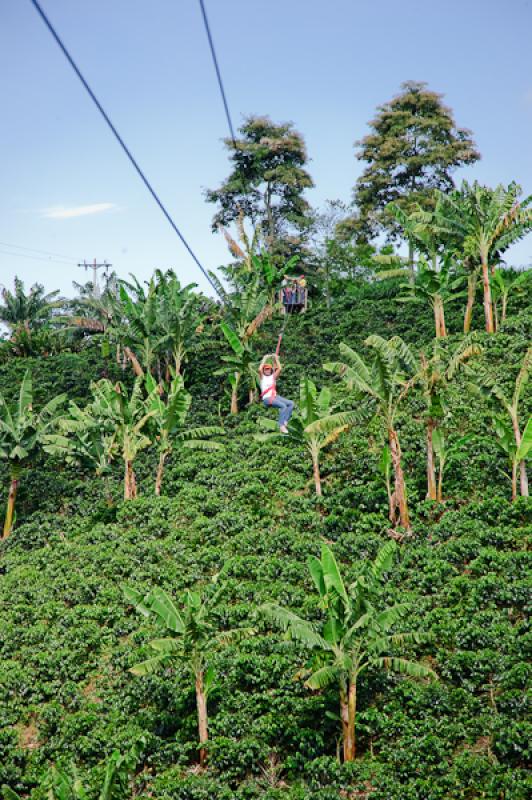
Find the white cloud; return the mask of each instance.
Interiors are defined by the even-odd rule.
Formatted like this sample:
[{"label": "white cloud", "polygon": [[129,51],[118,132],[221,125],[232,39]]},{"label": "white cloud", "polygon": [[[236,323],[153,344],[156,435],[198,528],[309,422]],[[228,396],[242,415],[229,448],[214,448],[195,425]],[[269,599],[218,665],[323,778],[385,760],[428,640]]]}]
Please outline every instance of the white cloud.
[{"label": "white cloud", "polygon": [[55,219],[64,219],[96,214],[101,213],[117,207],[112,203],[98,203],[89,205],[68,208],[62,207],[53,207],[41,210],[42,216],[46,218]]}]

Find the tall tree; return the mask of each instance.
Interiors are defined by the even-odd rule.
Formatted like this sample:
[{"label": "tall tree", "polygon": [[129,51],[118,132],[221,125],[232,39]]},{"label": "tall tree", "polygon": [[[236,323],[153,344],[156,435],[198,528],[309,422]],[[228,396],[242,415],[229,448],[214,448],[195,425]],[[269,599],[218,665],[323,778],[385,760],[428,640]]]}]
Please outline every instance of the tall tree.
[{"label": "tall tree", "polygon": [[434,189],[447,191],[453,188],[452,172],[458,167],[475,162],[480,156],[468,130],[457,127],[451,109],[443,104],[441,95],[428,89],[426,83],[413,81],[402,83],[400,94],[378,108],[378,113],[370,123],[371,133],[355,144],[360,148],[356,157],[367,165],[356,183],[354,194],[358,215],[354,221],[354,230],[369,238],[383,228],[394,238],[398,232],[395,220],[386,212],[386,207],[392,200],[407,209],[417,202],[424,208],[432,207],[432,193]]},{"label": "tall tree", "polygon": [[310,206],[303,193],[314,184],[305,167],[307,163],[307,155],[303,136],[294,129],[292,123],[277,124],[263,116],[249,116],[239,130],[241,135],[234,144],[230,139],[225,140],[232,164],[232,170],[229,176],[218,189],[206,191],[207,201],[219,205],[213,220],[213,230],[229,224],[243,214],[254,224],[261,223],[263,232],[270,250],[282,238],[293,232],[299,234],[310,225]]},{"label": "tall tree", "polygon": [[61,408],[66,398],[66,395],[59,395],[52,399],[38,412],[33,409],[33,388],[30,374],[27,370],[21,382],[17,404],[11,407],[0,393],[0,460],[7,461],[10,478],[10,485],[2,538],[7,538],[10,534],[13,526],[16,497],[21,474],[42,447],[47,435],[53,432],[58,425],[63,412]]},{"label": "tall tree", "polygon": [[268,603],[260,608],[264,616],[291,633],[292,637],[315,651],[316,655],[306,686],[315,691],[321,690],[334,682],[339,689],[344,761],[354,761],[356,753],[356,724],[358,687],[360,676],[369,669],[385,669],[412,677],[434,679],[438,677],[430,667],[394,653],[412,644],[424,642],[428,638],[417,632],[398,632],[395,627],[410,614],[411,604],[402,602],[383,607],[384,577],[391,569],[396,548],[395,543],[389,542],[381,548],[372,564],[368,562],[352,584],[346,586],[333,553],[327,545],[322,544],[321,559],[312,556],[308,561],[310,573],[319,594],[321,608],[326,612],[327,618],[319,626],[280,606]]}]

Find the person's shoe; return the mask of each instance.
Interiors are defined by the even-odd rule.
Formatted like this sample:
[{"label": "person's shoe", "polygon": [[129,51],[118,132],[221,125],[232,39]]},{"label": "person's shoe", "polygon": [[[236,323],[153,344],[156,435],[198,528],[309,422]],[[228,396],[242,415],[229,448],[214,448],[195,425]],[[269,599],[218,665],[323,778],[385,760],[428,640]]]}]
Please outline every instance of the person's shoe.
[{"label": "person's shoe", "polygon": [[288,429],[286,425],[282,425],[281,427],[280,425],[280,430],[281,434],[286,435],[288,434]]}]

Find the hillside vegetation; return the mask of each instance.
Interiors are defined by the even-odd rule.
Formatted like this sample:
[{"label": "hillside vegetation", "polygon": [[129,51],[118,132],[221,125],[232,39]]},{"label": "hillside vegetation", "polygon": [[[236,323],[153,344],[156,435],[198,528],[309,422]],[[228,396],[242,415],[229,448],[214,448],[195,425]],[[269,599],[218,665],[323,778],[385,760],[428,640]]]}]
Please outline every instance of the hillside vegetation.
[{"label": "hillside vegetation", "polygon": [[[308,458],[292,440],[256,441],[258,419],[270,413],[255,404],[236,417],[227,417],[222,378],[212,376],[226,347],[216,332],[207,336],[186,371],[195,424],[224,425],[223,450],[182,450],[168,457],[162,497],[152,496],[156,454],[147,449],[138,457],[139,498],[123,502],[120,465],[103,482],[85,467],[42,456],[20,486],[16,527],[2,547],[0,781],[22,794],[44,797],[49,762],[68,770],[75,763],[91,797],[101,784],[105,757],[142,742],[131,785],[135,795],[186,800],[205,798],[365,798],[392,800],[474,797],[524,799],[531,735],[525,719],[524,690],[528,679],[526,603],[530,507],[527,497],[511,503],[507,463],[495,444],[489,409],[483,398],[466,394],[466,383],[492,376],[509,391],[526,353],[530,314],[516,308],[498,335],[474,334],[483,352],[471,362],[471,374],[459,376],[450,393],[454,435],[474,434],[446,472],[443,503],[425,501],[424,433],[420,395],[409,396],[398,417],[413,529],[399,544],[384,584],[384,602],[410,602],[408,627],[428,635],[422,644],[405,644],[397,653],[433,668],[439,680],[415,680],[374,668],[363,674],[358,689],[357,760],[342,764],[338,759],[341,735],[336,686],[314,691],[304,687],[313,652],[268,622],[258,608],[270,602],[317,621],[322,614],[306,561],[328,542],[349,584],[390,537],[386,486],[379,472],[379,434],[370,405],[337,386],[339,408],[355,408],[360,420],[322,456],[323,498],[315,498]],[[180,599],[184,590],[207,586],[225,565],[224,588],[213,613],[221,631],[244,627],[247,632],[208,655],[214,674],[209,696],[208,767],[199,770],[194,687],[182,662],[142,678],[127,670],[150,655],[148,641],[163,634],[153,618],[140,617],[123,595],[123,583],[144,594],[158,586]],[[317,300],[307,314],[289,320],[282,352],[287,364],[282,393],[294,397],[302,373],[322,384],[334,382],[321,365],[336,358],[341,340],[357,349],[370,334],[400,335],[417,347],[431,346],[432,317],[397,305],[393,284],[356,287],[349,282],[330,310]],[[89,382],[105,375],[132,383],[132,370],[121,371],[112,358],[101,358],[96,341],[82,352],[10,360],[1,367],[2,388],[12,397],[27,366],[32,371],[38,405],[62,390],[81,404],[88,399]],[[275,318],[261,329],[258,350],[272,350],[279,322]],[[532,406],[527,392],[522,419]]]},{"label": "hillside vegetation", "polygon": [[471,134],[425,83],[408,80],[396,97],[378,107],[356,154],[363,163],[350,205],[335,200],[313,210],[305,193],[313,184],[304,138],[291,122],[278,124],[265,116],[249,116],[226,143],[231,173],[205,196],[215,207],[213,230],[226,238],[232,260],[206,277],[211,297],[181,283],[175,270],[156,269],[149,281],[96,276],[67,299],[37,283],[27,291],[18,277],[0,296],[0,483],[5,501],[0,557],[0,780],[5,800],[254,800],[526,800],[532,735],[526,702],[530,673],[530,537],[532,521],[527,463],[532,449],[531,271],[506,264],[508,250],[532,231],[532,199],[515,183],[493,187],[452,178],[481,157]]}]

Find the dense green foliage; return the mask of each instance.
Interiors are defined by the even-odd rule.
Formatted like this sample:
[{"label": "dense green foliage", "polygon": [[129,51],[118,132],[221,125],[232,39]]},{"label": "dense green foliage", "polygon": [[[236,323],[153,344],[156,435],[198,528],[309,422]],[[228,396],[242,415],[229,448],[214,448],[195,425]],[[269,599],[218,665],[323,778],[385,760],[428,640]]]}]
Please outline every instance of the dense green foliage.
[{"label": "dense green foliage", "polygon": [[[232,173],[218,190],[207,192],[233,260],[209,276],[221,303],[181,284],[176,272],[157,270],[146,284],[109,275],[103,288],[87,283],[71,301],[16,282],[2,293],[0,320],[8,330],[0,341],[0,487],[9,491],[0,560],[0,780],[6,800],[127,800],[128,796],[166,800],[470,800],[524,800],[531,739],[526,707],[531,512],[526,461],[532,448],[531,273],[504,268],[505,251],[532,230],[532,202],[515,183],[491,188],[465,182],[453,191],[452,170],[478,158],[472,139],[426,85],[412,82],[377,114],[359,155],[368,165],[358,183],[356,216],[336,200],[322,214],[311,209],[304,192],[311,186],[304,141],[291,123],[279,125],[264,117],[248,117],[229,147]],[[274,362],[282,396],[300,399],[286,427],[257,399],[266,361]],[[409,245],[409,257],[366,241],[381,228]],[[289,299],[294,270],[306,276],[305,314]],[[236,240],[225,226],[235,222]]]},{"label": "dense green foliage", "polygon": [[434,188],[447,191],[453,187],[452,172],[461,165],[474,163],[480,156],[468,130],[457,127],[451,110],[443,104],[441,95],[431,90],[423,82],[409,81],[401,86],[402,91],[390,101],[378,108],[378,112],[370,124],[371,132],[358,143],[357,158],[367,165],[357,181],[354,194],[357,211],[355,218],[345,223],[346,229],[367,236],[374,235],[376,228],[381,227],[396,235],[397,229],[393,216],[389,211],[388,203],[395,201],[406,210],[419,202],[425,208],[432,206]]},{"label": "dense green foliage", "polygon": [[[177,449],[168,455],[161,498],[152,496],[158,451],[148,448],[136,457],[139,498],[122,502],[122,468],[113,466],[105,484],[94,478],[92,469],[37,454],[30,477],[19,489],[17,526],[2,550],[0,653],[0,782],[39,800],[45,796],[48,764],[69,771],[74,761],[91,798],[99,794],[107,758],[116,750],[125,753],[142,735],[146,741],[133,782],[135,794],[180,800],[247,798],[328,800],[348,796],[378,800],[434,800],[463,797],[525,799],[530,732],[525,721],[524,689],[530,672],[526,660],[527,540],[532,522],[527,498],[510,502],[509,464],[494,440],[489,400],[465,394],[471,374],[458,374],[445,395],[452,416],[445,432],[452,444],[469,431],[473,437],[447,466],[443,504],[426,501],[423,394],[410,393],[396,413],[411,513],[412,536],[401,544],[384,586],[384,605],[409,601],[408,628],[432,640],[401,647],[395,655],[425,664],[439,675],[438,682],[414,681],[373,668],[361,675],[358,689],[357,760],[342,764],[336,759],[341,735],[336,686],[313,692],[304,685],[313,652],[285,638],[256,611],[264,603],[275,603],[317,623],[322,613],[305,563],[327,540],[349,585],[389,538],[388,497],[378,466],[382,447],[380,427],[368,403],[353,400],[340,384],[334,389],[339,411],[355,409],[359,420],[321,455],[322,498],[317,499],[302,445],[292,440],[256,441],[258,419],[269,413],[256,404],[231,418],[221,376],[212,375],[228,345],[219,329],[211,329],[201,338],[184,376],[192,398],[191,425],[224,425],[223,451]],[[289,320],[283,347],[286,363],[281,391],[293,397],[304,373],[321,386],[332,383],[321,364],[338,358],[341,341],[370,357],[363,343],[369,334],[399,335],[416,349],[431,346],[434,324],[430,312],[397,303],[398,286],[345,281],[330,310],[316,302],[306,315]],[[161,633],[152,619],[142,620],[123,598],[121,583],[145,594],[157,586],[175,597],[206,586],[228,561],[224,591],[214,611],[217,631],[253,626],[253,633],[212,652],[213,681],[209,694],[208,768],[197,770],[198,738],[194,687],[183,663],[139,679],[129,669],[150,656],[149,643]],[[101,356],[97,336],[83,352],[10,360],[0,366],[0,379],[7,398],[13,399],[25,369],[32,368],[37,406],[61,391],[83,406],[90,397],[90,380],[120,377],[131,389],[134,373]],[[510,396],[528,343],[530,313],[510,295],[507,322],[496,335],[474,334],[483,351],[469,365],[479,383],[493,377]],[[447,308],[448,347],[454,348],[463,320],[459,301]],[[266,320],[258,335],[263,352],[274,349],[280,320]],[[531,409],[530,391],[522,399],[522,420]],[[481,307],[475,322],[484,326]]]}]

